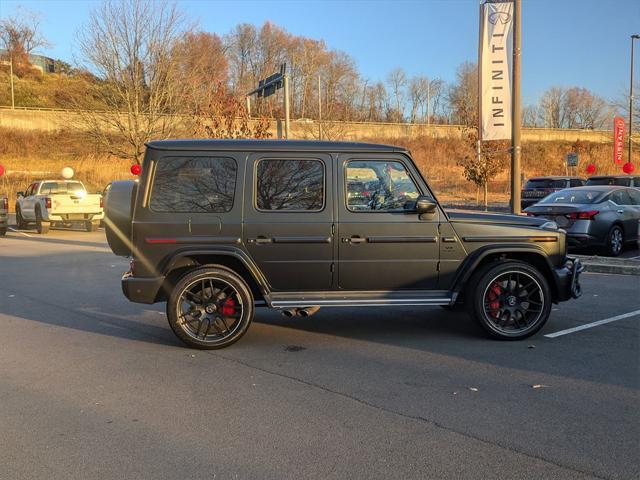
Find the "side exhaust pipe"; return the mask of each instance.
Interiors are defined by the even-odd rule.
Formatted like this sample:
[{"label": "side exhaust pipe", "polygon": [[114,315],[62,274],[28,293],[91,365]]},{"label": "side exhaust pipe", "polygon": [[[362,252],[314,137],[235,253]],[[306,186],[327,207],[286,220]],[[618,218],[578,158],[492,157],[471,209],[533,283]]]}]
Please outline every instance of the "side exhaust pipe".
[{"label": "side exhaust pipe", "polygon": [[298,308],[290,308],[288,309],[283,309],[281,312],[283,316],[290,318],[298,315]]},{"label": "side exhaust pipe", "polygon": [[316,313],[320,310],[320,306],[310,306],[312,307],[307,307],[299,309],[298,311],[298,315],[302,317],[308,317]]}]

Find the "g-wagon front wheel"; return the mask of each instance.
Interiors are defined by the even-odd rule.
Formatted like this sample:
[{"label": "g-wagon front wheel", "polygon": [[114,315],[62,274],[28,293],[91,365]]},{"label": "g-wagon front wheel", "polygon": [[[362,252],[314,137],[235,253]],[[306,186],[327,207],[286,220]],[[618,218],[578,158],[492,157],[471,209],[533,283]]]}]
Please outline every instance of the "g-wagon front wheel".
[{"label": "g-wagon front wheel", "polygon": [[178,281],[170,295],[167,305],[167,315],[169,324],[176,335],[190,347],[202,349],[218,349],[231,345],[242,337],[247,330],[253,318],[254,312],[253,296],[250,289],[244,280],[231,271],[223,268],[205,267],[188,273]]},{"label": "g-wagon front wheel", "polygon": [[523,262],[515,261],[507,261],[488,267],[478,273],[470,284],[475,286],[471,308],[472,315],[491,336],[498,339],[511,340],[523,339],[532,335],[541,329],[549,318],[551,307],[551,297],[548,283],[543,275],[535,268]]}]

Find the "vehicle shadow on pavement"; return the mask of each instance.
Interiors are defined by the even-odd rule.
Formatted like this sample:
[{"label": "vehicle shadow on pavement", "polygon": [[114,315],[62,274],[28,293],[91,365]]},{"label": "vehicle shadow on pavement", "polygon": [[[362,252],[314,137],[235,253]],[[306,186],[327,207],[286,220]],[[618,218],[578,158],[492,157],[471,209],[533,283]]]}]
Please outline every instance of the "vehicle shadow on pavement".
[{"label": "vehicle shadow on pavement", "polygon": [[[10,236],[10,239],[15,241],[32,242],[36,242],[52,244],[84,246],[89,247],[96,247],[103,248],[108,250],[108,245],[103,242],[94,242],[82,240],[78,240],[45,236],[40,235],[35,232],[28,232],[19,231],[10,233],[14,234]],[[29,237],[21,235],[19,233],[25,233],[30,235]]]}]

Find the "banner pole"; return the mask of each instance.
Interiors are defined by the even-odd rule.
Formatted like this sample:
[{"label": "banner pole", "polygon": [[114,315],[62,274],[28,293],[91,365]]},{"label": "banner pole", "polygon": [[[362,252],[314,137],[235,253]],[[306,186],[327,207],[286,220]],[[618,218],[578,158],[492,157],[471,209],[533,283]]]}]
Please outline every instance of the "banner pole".
[{"label": "banner pole", "polygon": [[514,0],[514,9],[513,52],[513,67],[512,79],[513,83],[512,100],[512,151],[511,174],[511,191],[512,213],[517,214],[521,214],[521,104],[521,87],[520,82],[521,70],[520,66],[521,58],[521,0]]},{"label": "banner pole", "polygon": [[[479,29],[478,52],[478,64],[477,68],[478,80],[477,84],[478,94],[477,98],[478,100],[478,105],[477,109],[478,113],[477,140],[477,157],[478,165],[480,165],[481,159],[481,149],[482,127],[482,55],[483,33],[483,26],[484,22],[483,13],[483,2],[480,0],[479,5]],[[486,211],[487,207],[486,202],[483,202]],[[489,179],[485,179],[485,189],[487,180]]]}]

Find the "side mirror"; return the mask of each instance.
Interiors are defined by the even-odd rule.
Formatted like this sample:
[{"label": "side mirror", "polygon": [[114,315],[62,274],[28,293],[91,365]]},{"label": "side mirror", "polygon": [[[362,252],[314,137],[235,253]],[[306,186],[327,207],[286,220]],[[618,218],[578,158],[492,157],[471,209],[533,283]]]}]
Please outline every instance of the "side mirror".
[{"label": "side mirror", "polygon": [[418,215],[427,214],[432,214],[437,210],[437,205],[432,198],[422,195],[417,198],[415,205],[415,210]]},{"label": "side mirror", "polygon": [[16,192],[16,197],[22,197],[24,196],[24,192]]}]

